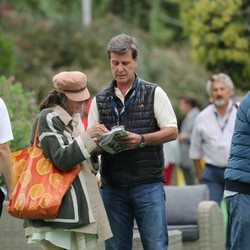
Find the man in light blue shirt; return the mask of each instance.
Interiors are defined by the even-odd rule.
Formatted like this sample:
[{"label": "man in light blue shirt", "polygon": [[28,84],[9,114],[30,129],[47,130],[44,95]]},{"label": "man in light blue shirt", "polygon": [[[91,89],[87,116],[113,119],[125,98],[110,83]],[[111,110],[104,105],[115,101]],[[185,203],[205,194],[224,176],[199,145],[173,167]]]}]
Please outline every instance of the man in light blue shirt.
[{"label": "man in light blue shirt", "polygon": [[[208,186],[210,193],[210,199],[216,201],[220,204],[223,196],[224,188],[224,173],[229,155],[231,140],[234,128],[234,124],[237,110],[237,106],[233,103],[231,98],[233,94],[234,85],[230,77],[225,74],[222,73],[212,76],[207,83],[207,90],[211,99],[211,104],[201,111],[196,120],[191,139],[190,153],[190,158],[194,160],[197,176],[200,182],[204,182]],[[206,165],[204,172],[202,167],[201,160],[204,159]]]}]

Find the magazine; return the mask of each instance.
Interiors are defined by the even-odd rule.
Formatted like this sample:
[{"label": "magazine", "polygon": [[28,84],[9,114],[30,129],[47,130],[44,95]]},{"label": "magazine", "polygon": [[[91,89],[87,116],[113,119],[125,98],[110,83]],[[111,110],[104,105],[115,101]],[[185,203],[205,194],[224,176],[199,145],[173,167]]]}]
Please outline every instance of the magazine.
[{"label": "magazine", "polygon": [[119,139],[128,135],[127,131],[122,127],[116,127],[110,131],[101,135],[99,139],[99,146],[105,151],[111,154],[115,154],[125,150],[129,150],[123,144],[119,142]]}]

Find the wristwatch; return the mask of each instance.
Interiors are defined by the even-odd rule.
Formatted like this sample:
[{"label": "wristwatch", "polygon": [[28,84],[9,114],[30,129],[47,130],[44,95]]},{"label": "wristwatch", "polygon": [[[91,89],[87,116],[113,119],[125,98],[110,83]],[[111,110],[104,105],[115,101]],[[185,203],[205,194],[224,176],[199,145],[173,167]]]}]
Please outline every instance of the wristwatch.
[{"label": "wristwatch", "polygon": [[141,140],[139,144],[139,148],[144,148],[146,144],[145,141],[144,136],[143,135],[139,135],[141,136]]}]

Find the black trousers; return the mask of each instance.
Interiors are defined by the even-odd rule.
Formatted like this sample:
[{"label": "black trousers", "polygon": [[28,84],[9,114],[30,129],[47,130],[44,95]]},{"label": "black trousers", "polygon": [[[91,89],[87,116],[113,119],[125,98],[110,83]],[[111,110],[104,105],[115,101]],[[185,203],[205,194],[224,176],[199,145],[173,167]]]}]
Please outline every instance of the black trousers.
[{"label": "black trousers", "polygon": [[3,203],[5,198],[5,196],[1,189],[0,190],[0,218],[1,216],[3,207]]}]

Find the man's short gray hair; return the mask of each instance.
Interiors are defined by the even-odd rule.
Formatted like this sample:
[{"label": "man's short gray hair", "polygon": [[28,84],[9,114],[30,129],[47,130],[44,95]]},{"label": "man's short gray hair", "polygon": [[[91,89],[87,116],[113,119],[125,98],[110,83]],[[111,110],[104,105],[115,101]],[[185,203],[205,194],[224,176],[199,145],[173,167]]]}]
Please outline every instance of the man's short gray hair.
[{"label": "man's short gray hair", "polygon": [[133,59],[136,59],[138,55],[138,53],[137,42],[135,38],[127,35],[125,34],[121,34],[112,38],[108,43],[107,48],[107,52],[109,56],[109,59],[111,53],[121,54],[125,54],[126,53],[130,50],[132,50],[132,55]]},{"label": "man's short gray hair", "polygon": [[211,93],[212,83],[216,81],[219,81],[224,83],[232,92],[233,94],[234,89],[234,85],[232,80],[227,74],[223,73],[218,73],[220,74],[215,74],[207,81],[206,90],[207,88],[207,92],[210,96]]}]

